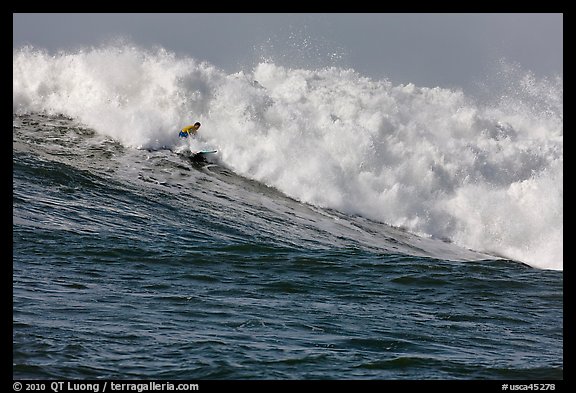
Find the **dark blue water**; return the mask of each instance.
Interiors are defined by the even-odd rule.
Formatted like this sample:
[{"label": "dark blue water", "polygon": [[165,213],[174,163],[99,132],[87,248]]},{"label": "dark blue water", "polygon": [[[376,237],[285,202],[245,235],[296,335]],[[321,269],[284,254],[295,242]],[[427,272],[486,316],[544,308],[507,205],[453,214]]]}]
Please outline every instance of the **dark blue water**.
[{"label": "dark blue water", "polygon": [[13,144],[13,378],[276,379],[563,379],[563,271],[539,270],[520,263],[459,248],[438,240],[421,238],[385,224],[296,202],[274,189],[234,174],[217,158],[198,164],[172,152],[129,149],[64,117],[26,115],[14,117]]}]

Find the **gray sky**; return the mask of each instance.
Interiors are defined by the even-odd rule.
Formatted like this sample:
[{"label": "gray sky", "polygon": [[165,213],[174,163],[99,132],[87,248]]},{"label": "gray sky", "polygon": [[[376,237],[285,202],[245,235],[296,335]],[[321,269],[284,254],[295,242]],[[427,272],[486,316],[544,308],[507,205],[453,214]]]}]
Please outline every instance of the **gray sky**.
[{"label": "gray sky", "polygon": [[228,72],[248,70],[264,57],[272,59],[276,64],[294,67],[312,68],[332,65],[353,68],[361,74],[376,79],[387,78],[394,83],[413,83],[419,86],[461,87],[465,89],[494,71],[494,66],[500,58],[516,63],[540,76],[563,74],[563,14],[307,14],[76,14],[61,14],[13,14],[13,48],[28,44],[54,52],[59,49],[74,50],[84,46],[99,45],[118,37],[122,37],[137,45],[147,48],[160,46],[181,56],[189,55],[198,60],[205,60]]}]

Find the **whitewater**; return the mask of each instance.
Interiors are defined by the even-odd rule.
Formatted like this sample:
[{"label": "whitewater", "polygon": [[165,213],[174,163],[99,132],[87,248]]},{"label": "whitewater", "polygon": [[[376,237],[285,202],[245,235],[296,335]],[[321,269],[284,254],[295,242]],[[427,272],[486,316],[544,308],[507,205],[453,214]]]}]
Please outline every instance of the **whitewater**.
[{"label": "whitewater", "polygon": [[[110,137],[128,148],[153,150],[180,149],[184,142],[190,149],[217,148],[221,163],[235,173],[269,186],[300,202],[382,222],[423,237],[442,239],[468,249],[523,262],[539,269],[563,270],[563,82],[561,77],[539,78],[527,71],[508,66],[498,77],[500,83],[483,98],[474,97],[456,89],[419,87],[412,84],[395,85],[386,80],[373,80],[351,69],[332,67],[317,69],[294,69],[264,61],[249,70],[228,74],[216,66],[158,48],[146,49],[131,45],[108,45],[52,54],[30,46],[13,50],[13,114],[38,113],[69,116],[104,136]],[[179,129],[196,121],[202,122],[201,139],[182,142],[178,137]]]}]

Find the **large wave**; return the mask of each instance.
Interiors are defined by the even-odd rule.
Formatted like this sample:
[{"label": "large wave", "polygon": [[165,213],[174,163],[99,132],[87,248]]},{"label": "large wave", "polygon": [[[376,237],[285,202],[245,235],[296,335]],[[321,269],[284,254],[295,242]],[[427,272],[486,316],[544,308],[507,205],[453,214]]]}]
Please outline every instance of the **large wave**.
[{"label": "large wave", "polygon": [[260,63],[251,71],[228,74],[210,64],[187,57],[180,57],[161,48],[150,50],[122,44],[52,54],[28,46],[13,50],[13,113],[34,112],[58,113],[74,117],[93,129],[133,148],[178,147],[178,129],[196,121],[202,122],[201,140],[187,143],[218,148],[222,162],[241,175],[263,182],[300,201],[378,220],[422,235],[447,239],[462,246],[519,260],[540,268],[563,270],[563,82],[561,77],[538,79],[529,72],[509,67],[504,74],[504,83],[481,101],[456,90],[392,84],[385,80],[368,79],[353,70],[334,67],[318,69],[291,69],[268,62]]}]

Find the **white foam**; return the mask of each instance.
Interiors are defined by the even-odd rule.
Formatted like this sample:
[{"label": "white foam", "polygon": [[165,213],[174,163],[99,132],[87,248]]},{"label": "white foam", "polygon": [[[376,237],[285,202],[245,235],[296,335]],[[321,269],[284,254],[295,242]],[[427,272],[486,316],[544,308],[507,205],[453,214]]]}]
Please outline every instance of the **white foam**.
[{"label": "white foam", "polygon": [[375,219],[424,235],[449,239],[465,247],[492,252],[542,268],[563,270],[563,104],[561,79],[539,80],[529,73],[517,72],[506,93],[480,104],[456,90],[420,88],[411,84],[395,86],[386,81],[374,81],[348,69],[330,68],[317,70],[289,69],[270,63],[261,63],[252,71],[228,75],[211,65],[176,56],[161,49],[150,51],[125,45],[113,45],[54,55],[30,48],[14,51],[14,112],[33,111],[57,112],[75,117],[96,130],[133,147],[179,146],[178,129],[195,121],[202,121],[201,140],[185,142],[219,149],[220,158],[236,172],[275,187],[301,201]]}]

